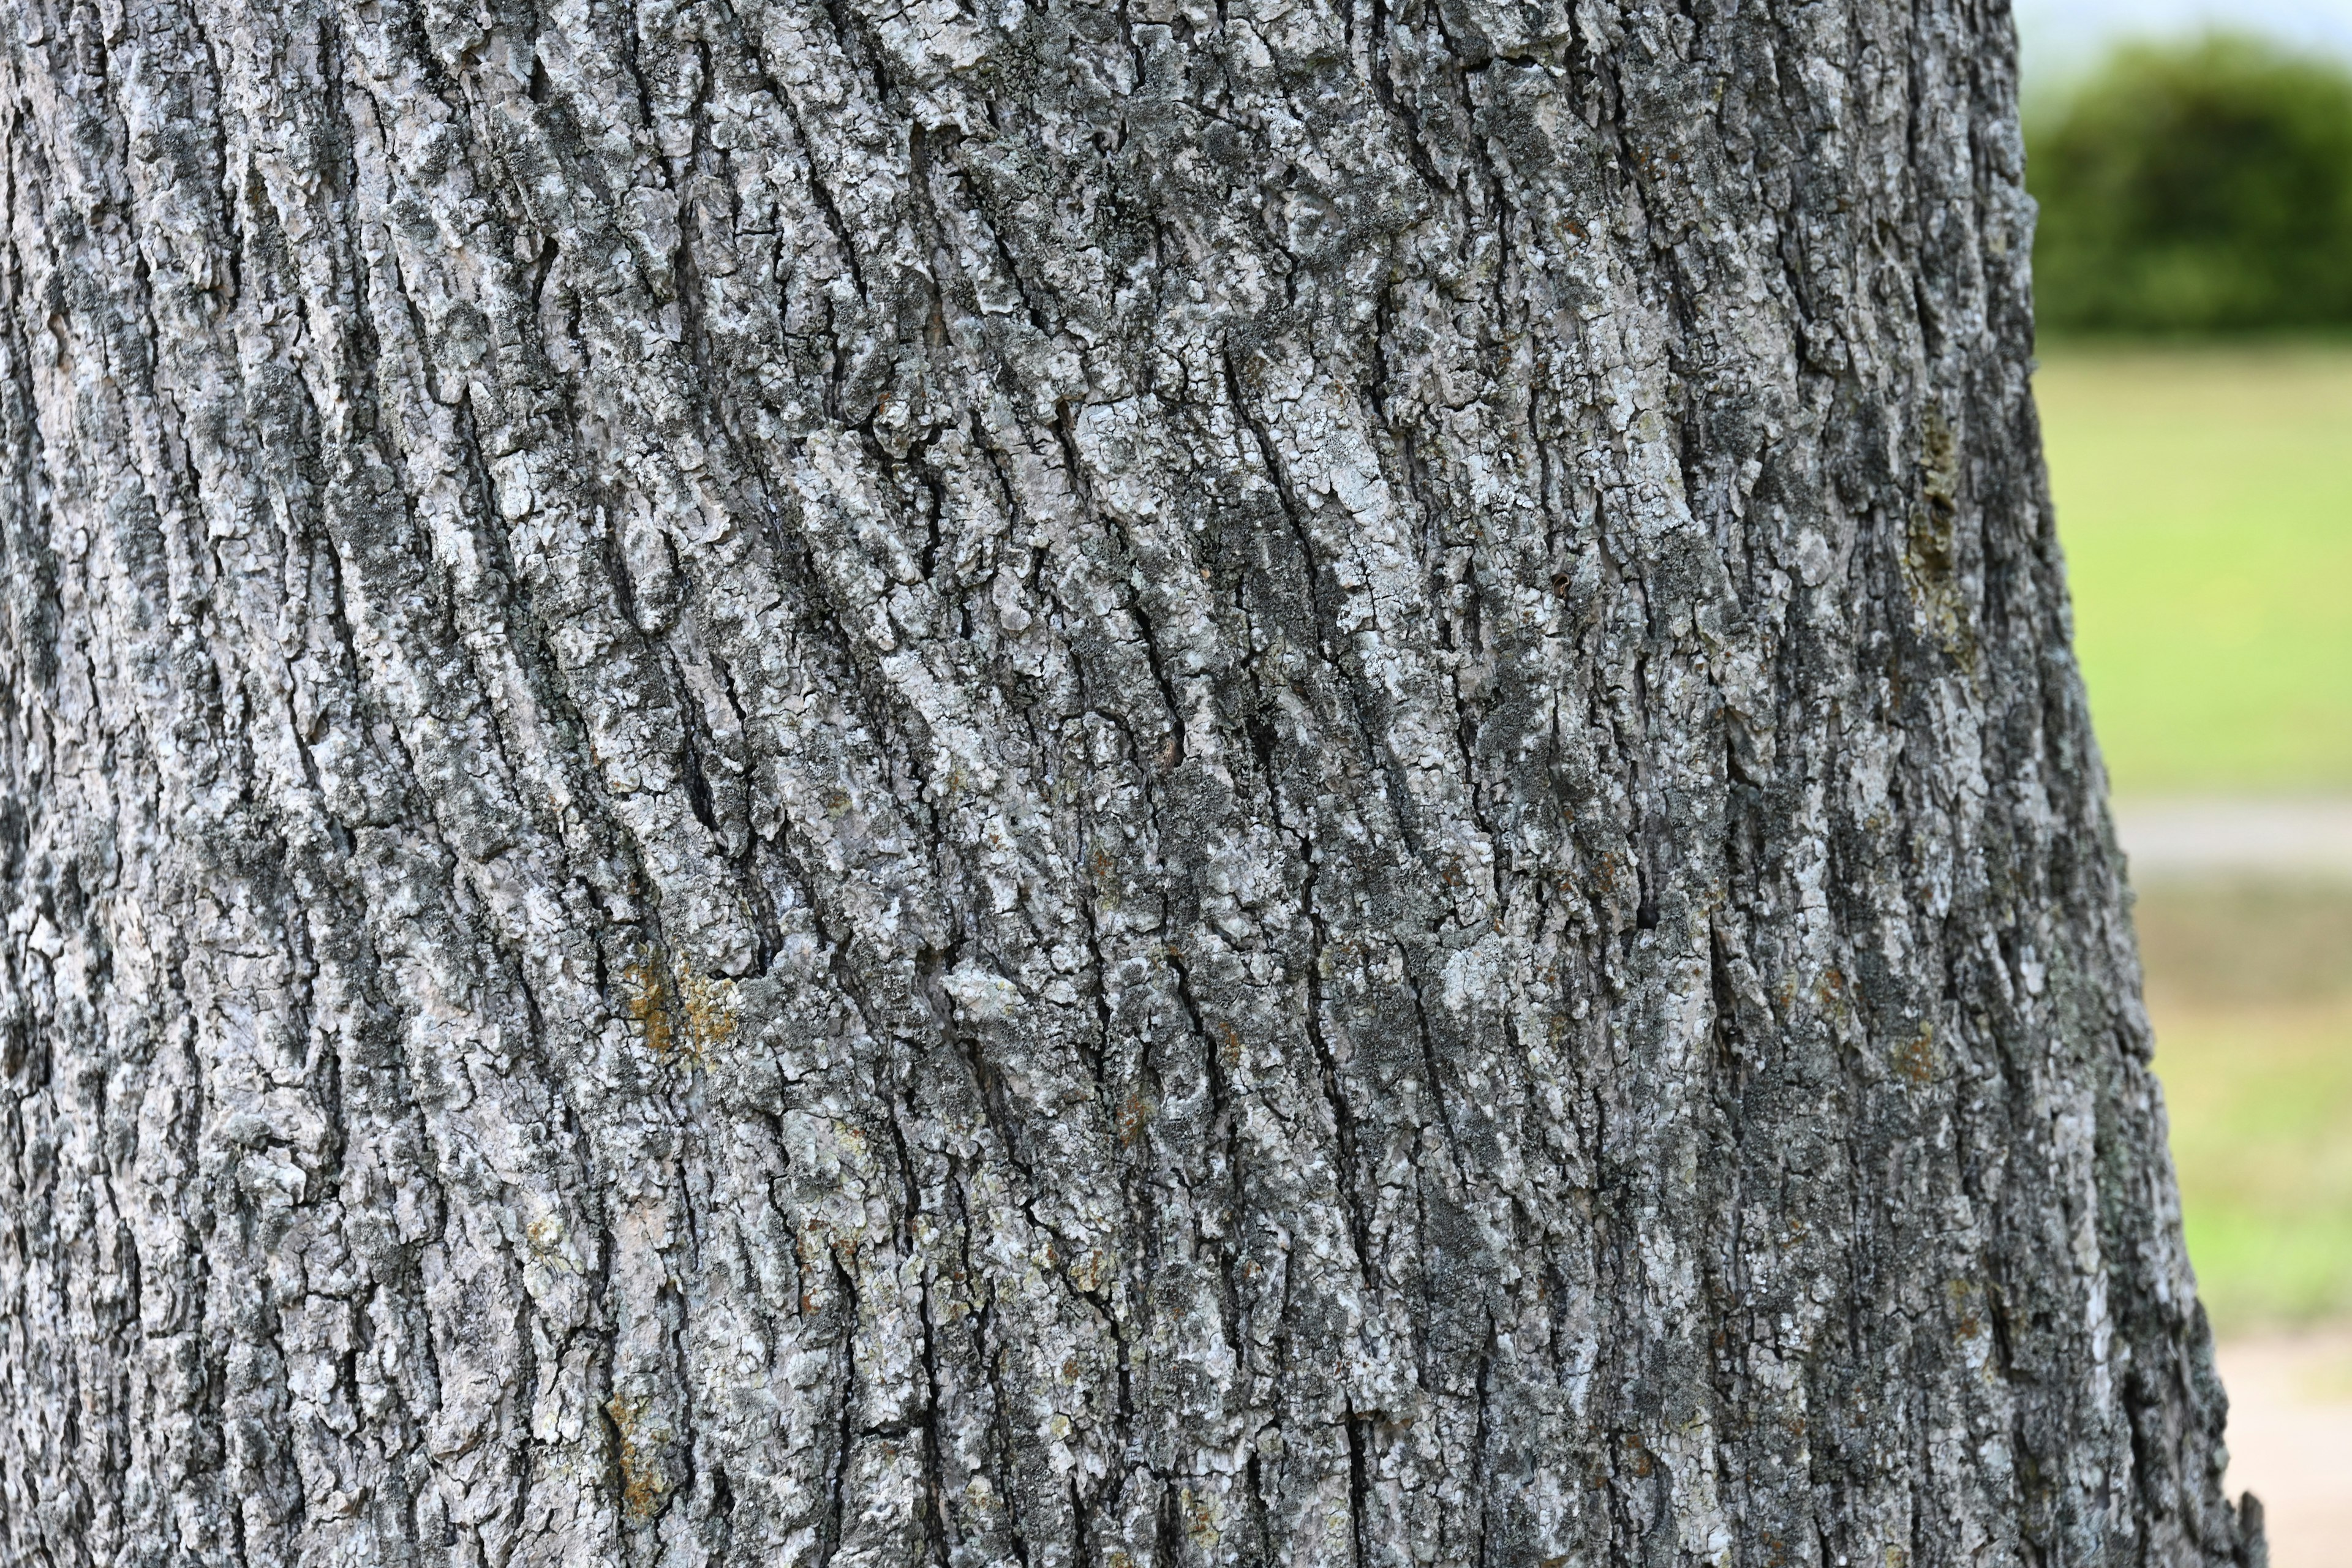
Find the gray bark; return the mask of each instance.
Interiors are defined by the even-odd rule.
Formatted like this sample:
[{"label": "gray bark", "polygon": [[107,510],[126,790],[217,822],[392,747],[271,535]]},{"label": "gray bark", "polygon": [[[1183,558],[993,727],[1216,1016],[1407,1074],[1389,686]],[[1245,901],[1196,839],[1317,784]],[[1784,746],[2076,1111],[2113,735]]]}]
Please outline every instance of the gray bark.
[{"label": "gray bark", "polygon": [[0,862],[0,1554],[8,1563],[1706,1564],[2248,1563],[2260,1529],[2221,1494],[2222,1402],[2181,1243],[2121,877],[2080,691],[2029,388],[2028,244],[2009,19],[1998,0],[17,0],[2,48]]}]

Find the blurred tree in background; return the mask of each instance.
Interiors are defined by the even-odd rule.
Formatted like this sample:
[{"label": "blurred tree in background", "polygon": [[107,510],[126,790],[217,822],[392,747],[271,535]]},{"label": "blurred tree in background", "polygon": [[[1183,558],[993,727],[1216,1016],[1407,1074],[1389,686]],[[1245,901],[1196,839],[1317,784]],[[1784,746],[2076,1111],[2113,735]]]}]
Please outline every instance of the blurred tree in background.
[{"label": "blurred tree in background", "polygon": [[2352,324],[2352,77],[2340,66],[2249,37],[2220,34],[2191,40],[2125,45],[2074,91],[2027,121],[2029,186],[2042,205],[2034,254],[2037,315],[2046,329],[2181,332]]}]

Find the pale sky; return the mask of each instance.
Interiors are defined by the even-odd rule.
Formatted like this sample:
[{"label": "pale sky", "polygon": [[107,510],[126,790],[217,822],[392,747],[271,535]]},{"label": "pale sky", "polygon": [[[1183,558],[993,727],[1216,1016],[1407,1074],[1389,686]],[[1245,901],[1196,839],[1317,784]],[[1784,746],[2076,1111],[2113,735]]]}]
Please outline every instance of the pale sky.
[{"label": "pale sky", "polygon": [[2213,26],[2265,33],[2286,42],[2331,50],[2352,59],[2352,0],[2015,0],[2029,88],[2036,78],[2062,77],[2095,57],[2103,44],[2118,36],[2181,33]]}]

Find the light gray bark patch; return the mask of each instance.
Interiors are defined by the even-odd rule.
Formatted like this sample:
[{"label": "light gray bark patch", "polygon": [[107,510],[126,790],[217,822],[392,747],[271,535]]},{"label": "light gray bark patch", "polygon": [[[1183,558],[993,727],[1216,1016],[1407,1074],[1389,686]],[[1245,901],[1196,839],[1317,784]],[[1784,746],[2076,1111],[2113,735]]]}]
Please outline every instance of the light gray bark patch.
[{"label": "light gray bark patch", "polygon": [[2260,1514],[2221,1496],[2223,1403],[2189,1269],[2029,395],[2028,238],[2008,21],[1971,5],[1354,4],[409,3],[26,0],[0,40],[0,1559],[76,1563],[1601,1564],[2256,1563]]}]

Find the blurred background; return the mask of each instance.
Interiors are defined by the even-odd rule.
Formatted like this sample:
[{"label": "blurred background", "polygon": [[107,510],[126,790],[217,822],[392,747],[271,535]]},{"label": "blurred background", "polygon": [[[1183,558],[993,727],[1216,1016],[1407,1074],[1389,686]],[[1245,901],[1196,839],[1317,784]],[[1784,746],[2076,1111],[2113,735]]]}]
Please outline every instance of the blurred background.
[{"label": "blurred background", "polygon": [[2034,256],[2040,362],[2035,385],[2075,604],[2077,643],[2139,901],[2136,910],[2189,1243],[2231,1397],[2231,1485],[2264,1498],[2276,1568],[2352,1568],[2352,0],[2019,0],[2030,186],[2041,207]]}]

